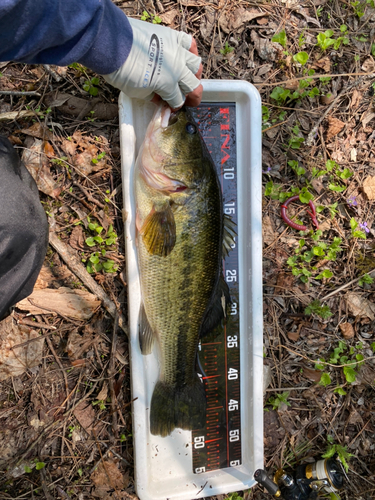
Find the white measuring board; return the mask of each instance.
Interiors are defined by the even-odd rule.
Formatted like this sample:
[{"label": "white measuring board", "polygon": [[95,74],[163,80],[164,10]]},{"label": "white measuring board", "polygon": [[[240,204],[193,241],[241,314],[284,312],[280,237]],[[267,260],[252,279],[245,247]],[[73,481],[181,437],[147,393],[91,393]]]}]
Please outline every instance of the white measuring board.
[{"label": "white measuring board", "polygon": [[[119,103],[126,254],[131,364],[131,385],[134,402],[132,408],[136,491],[141,500],[194,499],[248,489],[255,484],[253,476],[255,470],[263,467],[263,329],[262,302],[262,217],[261,209],[262,197],[261,174],[261,101],[258,91],[250,83],[230,80],[202,80],[204,90],[202,103],[217,105],[228,103],[235,111],[235,139],[232,146],[236,157],[236,181],[237,255],[239,335],[239,343],[234,342],[226,343],[225,347],[238,347],[240,373],[239,404],[234,404],[231,398],[231,408],[239,412],[237,420],[240,429],[230,430],[228,425],[228,441],[236,440],[238,460],[230,460],[230,451],[222,451],[221,456],[228,454],[228,461],[217,458],[218,468],[202,466],[193,468],[193,459],[197,463],[197,453],[202,452],[199,464],[206,463],[207,459],[205,438],[203,434],[193,439],[192,432],[176,429],[169,437],[152,436],[149,430],[149,410],[152,393],[159,374],[157,350],[148,356],[141,355],[138,338],[138,314],[140,302],[140,291],[135,242],[135,209],[133,185],[133,177],[136,158],[155,108],[154,104],[130,99],[121,93]],[[228,152],[228,137],[224,133],[215,135],[216,147],[222,148],[224,159]],[[234,369],[229,368],[229,380],[233,379]],[[217,447],[224,446],[225,439],[218,442]]]}]

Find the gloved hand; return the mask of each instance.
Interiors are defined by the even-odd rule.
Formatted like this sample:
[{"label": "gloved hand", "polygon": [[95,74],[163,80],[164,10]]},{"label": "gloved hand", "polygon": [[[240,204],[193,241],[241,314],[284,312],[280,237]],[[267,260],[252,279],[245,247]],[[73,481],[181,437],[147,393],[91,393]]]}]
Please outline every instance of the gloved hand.
[{"label": "gloved hand", "polygon": [[133,33],[133,45],[126,61],[119,69],[107,75],[103,75],[104,79],[113,86],[119,89],[130,97],[151,100],[157,94],[174,109],[181,107],[184,103],[187,94],[191,93],[195,100],[191,105],[198,105],[202,92],[200,81],[195,75],[201,76],[201,58],[193,53],[196,44],[190,35],[164,27],[142,21],[129,18]]}]

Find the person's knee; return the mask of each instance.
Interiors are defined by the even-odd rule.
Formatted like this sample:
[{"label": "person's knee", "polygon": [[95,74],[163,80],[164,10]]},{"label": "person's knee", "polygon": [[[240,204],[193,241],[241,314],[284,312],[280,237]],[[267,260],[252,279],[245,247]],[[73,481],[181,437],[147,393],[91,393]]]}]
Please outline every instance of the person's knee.
[{"label": "person's knee", "polygon": [[19,158],[17,153],[7,139],[0,136],[0,273],[0,319],[9,307],[31,293],[44,260],[48,242],[48,226],[47,219],[40,201],[36,184]]}]

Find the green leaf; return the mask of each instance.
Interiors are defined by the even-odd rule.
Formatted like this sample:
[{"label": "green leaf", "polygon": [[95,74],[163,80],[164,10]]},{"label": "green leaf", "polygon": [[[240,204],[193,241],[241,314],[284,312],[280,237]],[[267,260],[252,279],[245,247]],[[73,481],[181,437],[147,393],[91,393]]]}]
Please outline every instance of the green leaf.
[{"label": "green leaf", "polygon": [[32,471],[32,470],[29,466],[25,465],[24,467],[24,471],[27,473],[31,473]]},{"label": "green leaf", "polygon": [[337,163],[335,161],[331,160],[327,160],[325,165],[327,170],[327,171],[331,171],[339,167]]},{"label": "green leaf", "polygon": [[279,43],[281,45],[285,48],[286,47],[287,39],[285,30],[283,30],[277,34],[274,35],[271,40],[273,42]]},{"label": "green leaf", "polygon": [[329,278],[333,276],[333,274],[330,270],[326,269],[316,277],[316,279]]},{"label": "green leaf", "polygon": [[92,222],[88,224],[89,229],[93,231],[95,231],[95,230],[98,225],[97,223],[92,223]]},{"label": "green leaf", "polygon": [[307,62],[309,58],[308,52],[302,51],[294,55],[293,58],[294,61],[300,63],[301,65],[305,65]]},{"label": "green leaf", "polygon": [[321,257],[325,255],[325,253],[324,249],[319,246],[315,246],[315,248],[314,246],[312,250],[314,254],[314,255],[319,256]]},{"label": "green leaf", "polygon": [[334,389],[334,393],[336,393],[340,395],[345,395],[347,394],[345,390],[341,387],[336,387],[338,388]]},{"label": "green leaf", "polygon": [[357,375],[353,368],[349,367],[351,366],[347,366],[343,368],[343,371],[347,382],[349,383],[353,383],[356,379],[356,375]]},{"label": "green leaf", "polygon": [[328,185],[329,189],[335,192],[343,192],[346,188],[345,186],[341,186],[337,184],[331,183],[330,182],[329,187]]},{"label": "green leaf", "polygon": [[46,464],[43,462],[37,462],[36,465],[36,470],[40,470],[44,468]]},{"label": "green leaf", "polygon": [[86,239],[85,242],[87,246],[91,247],[95,246],[96,242],[95,244],[94,237],[90,237]]},{"label": "green leaf", "polygon": [[319,382],[319,384],[325,387],[330,384],[331,384],[331,379],[329,373],[325,372],[323,374],[322,372],[321,378]]},{"label": "green leaf", "polygon": [[300,193],[299,196],[300,201],[303,203],[307,203],[315,197],[306,189],[308,188],[303,188]]}]

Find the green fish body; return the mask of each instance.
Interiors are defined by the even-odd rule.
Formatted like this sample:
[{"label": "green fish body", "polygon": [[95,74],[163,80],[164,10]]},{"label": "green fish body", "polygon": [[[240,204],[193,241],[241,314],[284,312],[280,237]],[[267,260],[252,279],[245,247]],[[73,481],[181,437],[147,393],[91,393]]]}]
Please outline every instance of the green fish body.
[{"label": "green fish body", "polygon": [[136,163],[135,180],[137,246],[142,302],[139,319],[140,329],[140,344],[143,355],[150,353],[155,339],[159,347],[160,374],[152,396],[150,412],[150,428],[152,434],[166,436],[175,428],[190,429],[202,428],[205,422],[206,402],[204,387],[197,374],[196,367],[197,348],[200,336],[216,322],[217,317],[224,315],[221,299],[222,294],[220,281],[223,238],[223,215],[221,190],[216,171],[196,126],[186,109],[173,114],[165,104],[157,110],[147,130],[145,139]]}]

